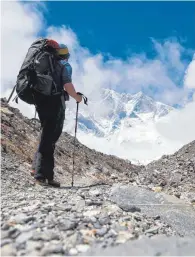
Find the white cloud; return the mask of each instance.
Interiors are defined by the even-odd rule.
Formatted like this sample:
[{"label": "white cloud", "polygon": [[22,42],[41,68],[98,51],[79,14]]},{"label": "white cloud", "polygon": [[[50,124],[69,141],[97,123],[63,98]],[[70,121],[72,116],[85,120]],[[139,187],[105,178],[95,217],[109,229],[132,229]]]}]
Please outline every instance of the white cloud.
[{"label": "white cloud", "polygon": [[186,71],[185,76],[184,82],[184,86],[188,88],[192,88],[195,89],[195,54],[194,54],[192,62],[190,63]]},{"label": "white cloud", "polygon": [[[194,92],[193,100],[189,103],[187,103],[185,107],[183,109],[172,112],[157,123],[157,128],[160,133],[168,139],[171,140],[178,142],[178,147],[182,145],[186,144],[193,140],[195,140],[195,94]],[[184,87],[187,88],[191,88],[195,90],[195,54],[193,58],[193,59],[187,68],[184,79]]]},{"label": "white cloud", "polygon": [[175,111],[171,113],[166,117],[157,123],[157,128],[160,133],[168,139],[179,142],[177,143],[183,145],[188,143],[193,140],[195,140],[195,101],[192,102],[187,104],[184,109]]},{"label": "white cloud", "polygon": [[[45,6],[41,3],[32,3],[10,2],[2,2],[2,26],[1,55],[2,66],[1,83],[1,88],[2,96],[8,96],[11,89],[14,86],[18,72],[28,48],[37,36],[39,32],[45,29],[47,36],[52,38],[60,42],[67,44],[71,52],[71,57],[70,61],[73,67],[73,81],[77,90],[86,94],[91,101],[101,101],[100,88],[111,88],[118,91],[123,91],[131,93],[135,93],[141,90],[145,90],[157,100],[170,104],[181,103],[187,96],[190,90],[195,88],[195,70],[194,72],[195,61],[193,60],[186,71],[184,84],[184,88],[177,88],[177,80],[170,74],[170,70],[173,71],[177,78],[181,77],[186,65],[182,57],[187,51],[177,41],[167,40],[163,43],[152,40],[158,56],[153,59],[149,59],[143,54],[138,54],[128,57],[126,61],[112,57],[108,60],[104,62],[104,56],[100,54],[93,55],[87,48],[82,47],[75,33],[69,28],[64,25],[60,27],[53,27],[45,28],[45,22],[40,10]],[[160,123],[156,125],[158,132],[170,142],[174,141],[174,145],[179,145],[193,139],[194,123],[194,102],[187,104],[183,110],[173,113],[168,116]],[[98,106],[90,105],[88,109],[84,106],[83,107],[91,113],[104,116],[109,110],[108,106],[102,104]],[[32,118],[34,114],[34,108],[20,101],[20,105],[12,104],[20,108],[25,115]],[[142,144],[135,154],[142,156],[145,153],[138,150],[142,148]],[[69,101],[69,107],[75,106],[75,101]],[[116,143],[111,145],[111,148],[107,147],[109,152]],[[120,149],[121,154],[126,152]],[[185,123],[185,129],[181,125]]]},{"label": "white cloud", "polygon": [[[28,49],[32,42],[36,37],[43,25],[43,18],[41,13],[37,7],[44,6],[41,4],[37,5],[36,3],[27,4],[23,4],[13,1],[7,1],[1,3],[2,7],[1,28],[1,73],[1,93],[2,97],[8,97],[11,90],[14,86],[16,81],[17,75],[22,64],[24,58]],[[26,104],[20,101],[19,107],[21,108],[25,115],[31,117],[34,112],[33,108]],[[11,103],[16,107],[18,107],[18,105]]]},{"label": "white cloud", "polygon": [[1,50],[2,72],[2,83],[3,89],[8,86],[9,83],[15,83],[17,74],[21,66],[23,60],[30,45],[35,38],[40,29],[42,25],[42,18],[41,14],[37,11],[35,12],[36,5],[32,4],[28,4],[22,5],[16,2],[2,2],[2,11],[3,9],[1,32]]},{"label": "white cloud", "polygon": [[185,68],[185,66],[182,60],[181,59],[183,52],[185,52],[185,49],[177,42],[174,41],[176,40],[165,41],[164,43],[160,43],[157,41],[153,39],[152,40],[152,41],[161,61],[167,65],[168,65],[169,68],[173,68],[179,72],[181,71],[182,73]]}]

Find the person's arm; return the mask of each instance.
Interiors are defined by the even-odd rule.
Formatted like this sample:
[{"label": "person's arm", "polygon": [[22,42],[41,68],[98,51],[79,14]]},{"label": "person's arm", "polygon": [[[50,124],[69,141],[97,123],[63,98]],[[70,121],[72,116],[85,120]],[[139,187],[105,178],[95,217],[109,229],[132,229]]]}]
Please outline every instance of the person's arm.
[{"label": "person's arm", "polygon": [[72,83],[72,69],[71,65],[67,62],[66,62],[63,69],[62,77],[64,88],[65,91],[78,102],[80,103],[82,100],[82,96],[78,95],[75,90],[74,85]]},{"label": "person's arm", "polygon": [[70,82],[65,84],[64,85],[64,90],[72,97],[78,102],[80,103],[82,100],[82,96],[77,94],[75,90],[74,85]]}]

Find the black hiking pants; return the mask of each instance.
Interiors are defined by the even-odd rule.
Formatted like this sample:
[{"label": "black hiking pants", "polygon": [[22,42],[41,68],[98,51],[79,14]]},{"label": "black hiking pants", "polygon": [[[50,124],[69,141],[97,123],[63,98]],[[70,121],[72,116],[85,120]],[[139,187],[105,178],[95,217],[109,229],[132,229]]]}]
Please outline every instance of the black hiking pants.
[{"label": "black hiking pants", "polygon": [[65,116],[65,104],[63,104],[62,100],[59,96],[54,99],[45,98],[41,100],[38,96],[36,103],[37,107],[36,108],[41,124],[41,128],[42,128],[39,141],[39,145],[33,161],[33,168],[35,171],[35,179],[44,179],[53,180],[54,176],[54,155],[55,145],[59,138],[62,132]]}]

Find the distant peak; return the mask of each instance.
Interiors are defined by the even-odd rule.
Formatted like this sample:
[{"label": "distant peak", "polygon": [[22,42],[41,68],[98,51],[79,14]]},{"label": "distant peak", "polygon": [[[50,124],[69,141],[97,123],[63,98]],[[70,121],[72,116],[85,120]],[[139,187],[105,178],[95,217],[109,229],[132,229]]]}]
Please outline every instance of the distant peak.
[{"label": "distant peak", "polygon": [[117,92],[112,89],[111,89],[105,88],[107,89],[103,89],[103,91],[102,91],[104,95],[109,96],[111,96],[113,98],[118,98],[122,95],[121,94]]},{"label": "distant peak", "polygon": [[137,92],[139,93],[134,94],[135,97],[139,98],[145,96],[145,94],[141,91]]},{"label": "distant peak", "polygon": [[118,94],[116,95],[120,94],[118,93],[112,89],[106,88],[102,90],[104,91],[103,92],[110,94],[113,94],[111,95],[116,94],[114,95]]},{"label": "distant peak", "polygon": [[132,98],[139,100],[145,100],[149,101],[156,102],[152,97],[148,96],[141,91],[140,91],[132,96],[134,97]]}]

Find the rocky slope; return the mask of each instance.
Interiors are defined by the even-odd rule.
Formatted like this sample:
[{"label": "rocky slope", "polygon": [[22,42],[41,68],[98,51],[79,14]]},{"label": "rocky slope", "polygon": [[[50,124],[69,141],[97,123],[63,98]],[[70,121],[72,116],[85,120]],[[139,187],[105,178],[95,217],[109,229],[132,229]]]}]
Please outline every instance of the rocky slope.
[{"label": "rocky slope", "polygon": [[[193,185],[194,175],[185,160],[194,162],[194,152],[189,147],[188,154],[184,156],[178,152],[176,156],[183,160],[183,171],[187,172],[189,184],[185,184],[187,180],[183,180],[172,191],[169,182],[159,190],[159,184],[162,176],[170,176],[162,160],[145,167],[133,165],[128,161],[112,156],[99,153],[84,146],[76,141],[76,153],[75,186],[71,188],[72,155],[73,147],[73,138],[66,133],[62,135],[56,148],[56,177],[63,183],[60,189],[37,186],[30,175],[30,166],[37,143],[40,126],[37,120],[30,120],[22,116],[18,110],[7,105],[5,99],[1,99],[1,147],[2,153],[1,170],[1,256],[16,256],[81,255],[112,255],[115,250],[120,254],[119,246],[123,249],[122,255],[141,255],[138,246],[150,255],[158,255],[166,253],[170,255],[176,255],[183,244],[186,246],[179,253],[192,255],[195,249],[191,242],[195,239],[195,212],[193,204],[172,195],[165,194],[166,191],[175,194],[175,192],[188,193]],[[153,175],[156,165],[161,169],[162,175],[153,179]],[[174,155],[170,157],[166,167],[177,165]],[[172,244],[166,244],[167,236]],[[181,190],[182,185],[187,185]],[[161,235],[163,243],[161,245]]]},{"label": "rocky slope", "polygon": [[[21,114],[18,109],[8,106],[4,98],[1,102],[2,135],[1,143],[2,143],[2,151],[8,154],[12,153],[25,162],[31,163],[37,146],[40,128],[39,120],[33,119],[30,120]],[[88,180],[93,179],[100,183],[104,180],[111,183],[117,179],[128,182],[128,180],[132,178],[133,174],[137,174],[140,169],[140,167],[133,165],[128,161],[109,155],[105,155],[90,149],[76,141],[75,162],[75,172],[88,178]],[[74,138],[66,133],[62,133],[62,134],[56,148],[56,173],[58,177],[62,182],[67,183],[72,171],[72,162],[73,144]]]},{"label": "rocky slope", "polygon": [[185,199],[190,203],[195,203],[195,144],[195,140],[183,147],[178,151],[172,155],[164,155],[160,160],[152,162],[142,169],[139,174],[140,182],[146,184],[151,188],[155,186],[159,186],[162,190],[174,195],[181,199]]}]

